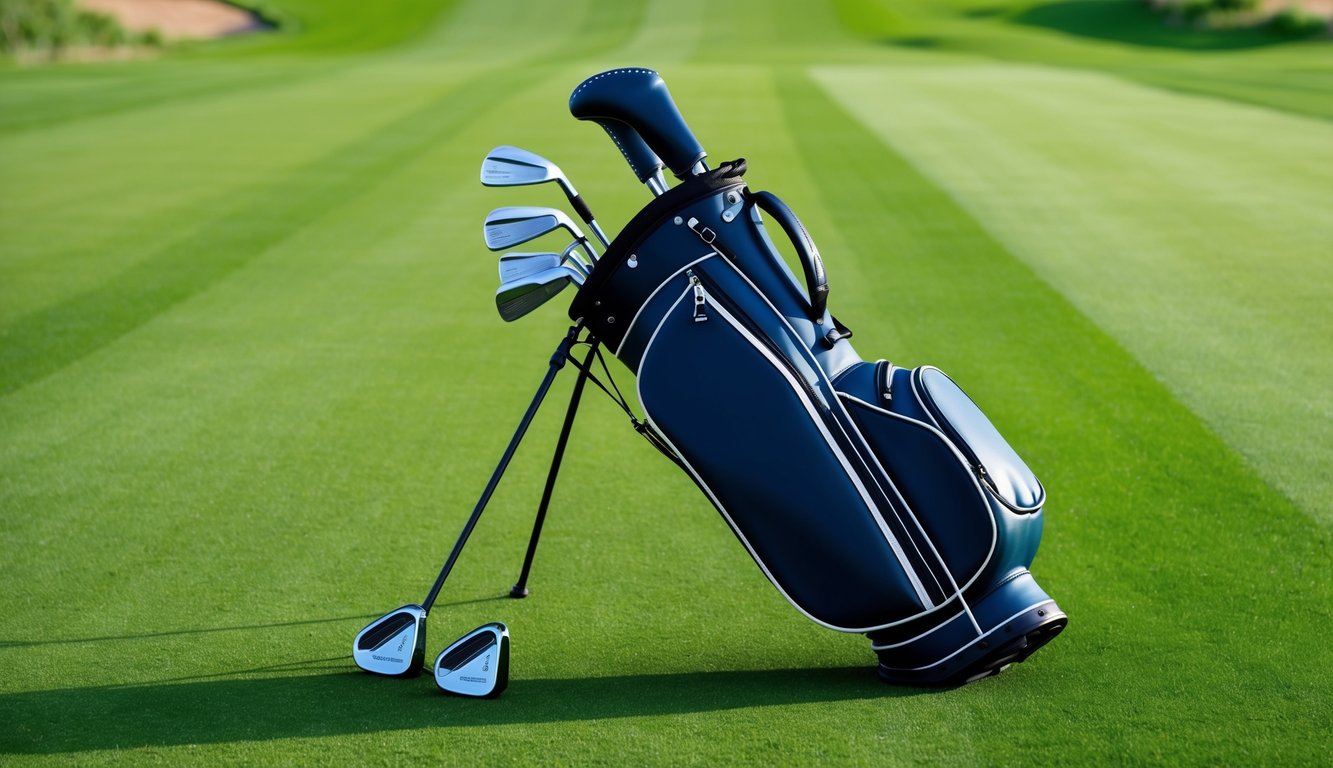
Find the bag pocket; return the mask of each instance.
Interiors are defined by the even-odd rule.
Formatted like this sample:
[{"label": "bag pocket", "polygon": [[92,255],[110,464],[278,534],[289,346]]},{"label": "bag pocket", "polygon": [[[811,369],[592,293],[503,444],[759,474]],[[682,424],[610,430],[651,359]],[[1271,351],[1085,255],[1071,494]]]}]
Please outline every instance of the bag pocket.
[{"label": "bag pocket", "polygon": [[965,590],[987,565],[996,545],[998,533],[995,520],[978,479],[970,469],[966,458],[953,447],[949,438],[928,424],[893,413],[847,394],[841,394],[842,399],[862,435],[871,447],[878,461],[927,535],[930,543],[947,569],[948,586],[953,590]]},{"label": "bag pocket", "polygon": [[842,631],[863,632],[909,619],[935,606],[919,574],[872,504],[867,488],[832,435],[836,430],[821,399],[793,367],[770,347],[764,334],[728,300],[729,309],[709,294],[694,274],[646,344],[638,374],[638,396],[649,420],[671,445],[694,480],[706,494],[767,576],[792,604],[814,621]]},{"label": "bag pocket", "polygon": [[1012,511],[1019,514],[1030,514],[1040,511],[1045,499],[1045,491],[1036,477],[984,414],[957,384],[936,367],[922,366],[912,372],[912,387],[917,399],[941,431],[948,435],[968,459],[979,479],[998,500]]}]

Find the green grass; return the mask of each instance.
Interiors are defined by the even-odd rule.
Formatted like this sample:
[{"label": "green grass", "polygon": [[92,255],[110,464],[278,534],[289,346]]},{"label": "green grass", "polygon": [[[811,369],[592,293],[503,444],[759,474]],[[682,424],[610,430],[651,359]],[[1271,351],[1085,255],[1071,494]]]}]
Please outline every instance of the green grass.
[{"label": "green grass", "polygon": [[[1124,22],[1112,38],[1082,34],[1035,3],[707,3],[354,3],[270,0],[283,32],[179,50],[161,60],[0,70],[0,657],[0,751],[6,764],[200,763],[795,764],[1320,764],[1333,744],[1330,565],[1330,271],[1333,69],[1326,44],[1164,45],[1158,28]],[[571,378],[558,383],[440,599],[427,651],[488,619],[508,622],[514,637],[513,683],[498,702],[448,700],[428,680],[384,681],[354,671],[347,646],[368,618],[424,595],[566,327],[558,303],[509,326],[493,312],[494,263],[477,230],[491,206],[559,203],[554,189],[484,190],[475,179],[482,153],[499,142],[525,146],[559,161],[613,232],[647,199],[599,129],[567,116],[567,92],[586,74],[625,63],[658,67],[714,160],[746,155],[754,188],[775,190],[798,210],[825,253],[836,308],[863,356],[941,365],[967,387],[1036,470],[1051,494],[1036,576],[1071,615],[1070,630],[1028,662],[986,682],[943,693],[890,688],[874,680],[867,642],[807,622],[775,592],[690,482],[628,430],[622,413],[596,398],[580,416],[526,601],[500,599],[516,574]]]}]

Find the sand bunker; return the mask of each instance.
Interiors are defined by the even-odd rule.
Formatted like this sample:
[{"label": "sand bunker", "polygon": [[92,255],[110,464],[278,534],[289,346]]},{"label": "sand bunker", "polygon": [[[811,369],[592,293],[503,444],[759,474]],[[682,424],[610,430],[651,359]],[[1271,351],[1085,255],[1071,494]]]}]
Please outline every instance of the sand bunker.
[{"label": "sand bunker", "polygon": [[166,39],[171,40],[213,38],[261,30],[267,28],[252,12],[215,0],[77,0],[77,5],[83,9],[114,15],[125,29],[135,32],[144,32],[155,29]]}]

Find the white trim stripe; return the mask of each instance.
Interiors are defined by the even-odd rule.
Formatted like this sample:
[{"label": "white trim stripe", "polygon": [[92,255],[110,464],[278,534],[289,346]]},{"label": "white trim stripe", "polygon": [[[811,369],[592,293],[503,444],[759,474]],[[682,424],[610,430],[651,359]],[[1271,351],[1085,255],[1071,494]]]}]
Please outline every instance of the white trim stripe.
[{"label": "white trim stripe", "polygon": [[[710,252],[686,264],[674,272],[659,284],[641,304],[625,331],[620,344],[613,353],[619,359],[621,353],[635,326],[646,307],[650,304],[660,291],[680,275],[701,262],[718,255],[717,250],[711,250]],[[665,314],[670,314],[670,310]],[[647,346],[645,345],[645,355]]]},{"label": "white trim stripe", "polygon": [[737,319],[709,298],[709,305],[717,310],[719,314],[726,318],[730,325],[751,343],[789,383],[805,408],[861,497],[869,517],[874,520],[889,544],[917,594],[919,600],[928,608],[936,605],[929,595],[902,547],[881,516],[876,512],[877,508],[868,491],[814,408],[810,403],[800,384],[768,348],[739,323]]},{"label": "white trim stripe", "polygon": [[959,648],[952,653],[928,665],[912,668],[904,668],[884,666],[884,668],[897,671],[918,671],[928,669],[943,663],[966,650],[976,645],[979,641],[1000,629],[1014,619],[1027,612],[1046,604],[1054,604],[1054,599],[1048,599],[1030,605],[998,623],[991,629],[980,635],[973,641]]},{"label": "white trim stripe", "polygon": [[[885,524],[874,511],[874,506],[870,505],[869,513],[881,529],[922,602],[931,608],[899,620],[867,627],[842,627],[822,620],[814,616],[790,596],[761,558],[724,506],[668,435],[653,419],[644,402],[642,383],[644,376],[640,375],[636,381],[636,391],[647,420],[681,461],[682,465],[725,519],[730,527],[765,575],[785,599],[802,614],[815,623],[837,631],[860,633],[883,629],[914,620],[931,612],[936,607],[924,593],[924,589]],[[649,361],[651,349],[660,331],[682,301],[691,295],[692,288],[683,292],[668,310],[645,346],[641,366]],[[794,387],[806,408],[810,408],[798,385]],[[755,345],[771,362],[771,357],[761,343]],[[726,313],[727,321],[735,327],[735,319]],[[714,301],[708,305],[725,313]],[[791,386],[790,373],[782,371]],[[823,425],[817,417],[815,420],[823,431]],[[846,460],[839,453],[839,461]],[[863,494],[864,488],[858,488]]]},{"label": "white trim stripe", "polygon": [[[892,483],[887,473],[879,462],[873,451],[867,450],[875,467],[883,478],[888,482],[893,495],[901,505],[902,510],[909,516],[916,527],[928,543],[937,561],[944,570],[960,601],[966,608],[966,603],[962,598],[962,593],[944,561],[936,550],[928,534],[911,508],[896,487]],[[796,346],[801,349],[807,349],[804,341],[783,315],[777,309],[763,292],[743,273],[724,260],[723,263],[730,267],[732,272],[743,280],[769,308],[773,314],[783,325],[795,340],[801,342]],[[834,401],[843,414],[848,424],[856,424],[838,397],[842,394],[831,383],[816,359],[811,366],[820,380],[827,388],[835,393]],[[898,512],[897,506],[893,505],[888,493],[879,481],[879,477],[873,477],[874,473],[871,473],[876,485],[879,489],[890,502],[890,510],[906,532],[907,526]],[[993,555],[998,537],[998,533],[994,519],[990,517],[992,528],[992,539],[990,552],[987,556],[986,560],[987,564]],[[908,539],[924,563],[926,560],[925,554],[921,553],[914,540],[909,535]],[[982,630],[968,609],[969,619],[978,633]],[[984,571],[985,563],[980,567],[968,583],[969,585]],[[948,594],[931,571],[930,575],[942,592]],[[840,425],[840,429],[849,440],[853,440]],[[879,509],[876,505],[871,504],[872,509]],[[945,600],[940,605],[949,602]],[[946,439],[946,445],[950,442]],[[932,606],[932,609],[940,606]]]}]

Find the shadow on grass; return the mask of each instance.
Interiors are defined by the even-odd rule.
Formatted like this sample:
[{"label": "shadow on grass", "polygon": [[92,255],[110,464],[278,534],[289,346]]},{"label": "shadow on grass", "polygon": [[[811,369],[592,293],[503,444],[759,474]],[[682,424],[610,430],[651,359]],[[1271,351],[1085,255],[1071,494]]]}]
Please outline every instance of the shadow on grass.
[{"label": "shadow on grass", "polygon": [[1245,49],[1277,44],[1288,40],[1263,28],[1199,29],[1181,25],[1172,25],[1145,4],[1134,0],[1066,0],[1034,7],[1011,18],[1014,23],[1050,29],[1072,35],[1146,47],[1171,48],[1200,51]]},{"label": "shadow on grass", "polygon": [[7,723],[0,740],[0,754],[57,754],[97,750],[326,736],[434,727],[530,724],[707,712],[762,706],[870,699],[929,694],[920,690],[889,687],[878,682],[871,667],[852,668],[705,672],[570,679],[521,679],[514,679],[502,698],[492,701],[456,699],[439,693],[428,674],[410,681],[379,678],[354,671],[243,680],[201,680],[196,682],[106,687],[82,687],[0,695],[0,719]]},{"label": "shadow on grass", "polygon": [[908,37],[889,38],[883,41],[890,45],[898,47],[914,49],[932,49],[940,47],[943,41],[940,38],[927,36],[910,36]]},{"label": "shadow on grass", "polygon": [[[179,636],[202,635],[238,631],[247,631],[284,628],[358,620],[367,622],[384,614],[362,614],[358,615],[241,625],[230,625],[215,627],[154,631],[134,634],[126,634],[71,638],[45,639],[0,639],[0,649],[42,646],[144,640]],[[437,603],[437,608],[495,601],[509,598],[507,594],[488,597]]]}]

